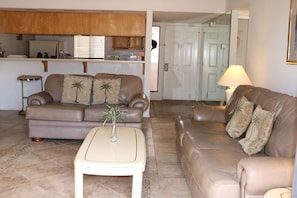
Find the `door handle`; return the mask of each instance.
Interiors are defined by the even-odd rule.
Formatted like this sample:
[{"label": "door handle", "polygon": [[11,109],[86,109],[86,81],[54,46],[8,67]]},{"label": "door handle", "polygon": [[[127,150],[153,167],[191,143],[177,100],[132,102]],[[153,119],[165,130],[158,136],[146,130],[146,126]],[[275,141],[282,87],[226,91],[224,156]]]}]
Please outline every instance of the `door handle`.
[{"label": "door handle", "polygon": [[168,63],[164,63],[164,71],[168,71],[169,65]]}]

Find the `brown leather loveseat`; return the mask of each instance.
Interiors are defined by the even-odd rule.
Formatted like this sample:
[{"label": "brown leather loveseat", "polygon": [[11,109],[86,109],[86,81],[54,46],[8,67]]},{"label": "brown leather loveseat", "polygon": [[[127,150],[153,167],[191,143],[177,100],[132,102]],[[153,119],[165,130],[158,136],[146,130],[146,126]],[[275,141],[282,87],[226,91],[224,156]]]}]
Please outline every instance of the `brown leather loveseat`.
[{"label": "brown leather loveseat", "polygon": [[[262,88],[246,85],[242,85],[237,88],[226,106],[197,106],[193,107],[193,115],[192,119],[184,119],[180,117],[176,120],[177,143],[176,143],[178,154],[188,185],[193,197],[202,198],[263,198],[265,193],[272,188],[287,187],[292,185],[297,132],[297,98],[275,92]],[[257,137],[252,134],[247,135],[250,128],[243,134],[235,138],[230,136],[226,131],[226,125],[232,118],[236,111],[241,111],[241,108],[237,108],[239,101],[243,96],[256,107],[260,105],[264,111],[271,112],[274,116],[272,122],[272,131],[264,147],[260,152],[252,154],[243,149],[242,143],[244,138]],[[256,123],[260,120],[253,114],[251,123]],[[258,131],[264,131],[266,125]],[[251,144],[252,148],[258,146]],[[243,119],[247,117],[245,113]]]},{"label": "brown leather loveseat", "polygon": [[[137,127],[140,128],[142,124],[143,112],[147,109],[149,104],[147,96],[143,92],[142,81],[138,76],[130,75],[110,74],[98,73],[94,76],[88,75],[67,75],[70,78],[77,78],[80,80],[70,84],[70,88],[77,88],[76,91],[79,92],[83,86],[90,87],[86,90],[90,92],[83,97],[90,97],[82,102],[77,102],[78,97],[73,101],[69,102],[67,94],[65,90],[66,75],[61,74],[52,74],[48,76],[45,82],[44,91],[32,95],[28,97],[28,105],[26,111],[26,117],[29,121],[29,137],[33,140],[37,141],[43,138],[64,139],[84,139],[91,128],[95,127],[102,126],[104,120],[103,117],[104,113],[108,110],[103,101],[94,103],[95,93],[95,82],[105,79],[110,79],[119,80],[118,87],[117,104],[110,104],[120,106],[123,112],[122,119],[118,119],[117,125]],[[109,91],[107,90],[103,90],[105,85],[96,86],[96,91]],[[85,79],[87,83],[83,85],[79,84],[82,80],[79,79]],[[102,92],[98,99],[102,98]]]}]

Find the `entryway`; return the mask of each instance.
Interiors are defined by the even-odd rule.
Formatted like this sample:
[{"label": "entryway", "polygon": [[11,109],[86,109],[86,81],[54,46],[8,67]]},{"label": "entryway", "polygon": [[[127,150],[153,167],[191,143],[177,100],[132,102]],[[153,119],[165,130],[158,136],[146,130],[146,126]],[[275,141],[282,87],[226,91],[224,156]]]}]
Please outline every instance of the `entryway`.
[{"label": "entryway", "polygon": [[160,49],[158,89],[151,92],[151,100],[175,100],[220,101],[225,98],[225,88],[217,85],[217,82],[229,64],[229,49],[231,14],[224,14],[200,24],[191,23],[187,24],[183,23],[174,23],[154,24],[160,26],[160,41],[159,45]]}]

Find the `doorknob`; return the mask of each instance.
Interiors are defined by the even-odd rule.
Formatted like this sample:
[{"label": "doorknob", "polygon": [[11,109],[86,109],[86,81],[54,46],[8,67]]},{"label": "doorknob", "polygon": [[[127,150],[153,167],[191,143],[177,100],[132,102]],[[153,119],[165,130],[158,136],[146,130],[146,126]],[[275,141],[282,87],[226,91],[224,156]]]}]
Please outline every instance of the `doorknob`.
[{"label": "doorknob", "polygon": [[168,71],[169,66],[168,63],[164,63],[164,71]]}]

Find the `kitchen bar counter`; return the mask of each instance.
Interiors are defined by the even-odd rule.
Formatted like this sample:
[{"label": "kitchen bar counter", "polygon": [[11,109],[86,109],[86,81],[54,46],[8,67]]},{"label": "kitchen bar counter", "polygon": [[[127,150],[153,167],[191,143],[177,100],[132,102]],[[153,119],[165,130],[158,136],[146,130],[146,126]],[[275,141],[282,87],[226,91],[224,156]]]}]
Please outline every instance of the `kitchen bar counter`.
[{"label": "kitchen bar counter", "polygon": [[74,58],[64,59],[46,58],[0,58],[0,62],[2,60],[8,61],[12,60],[10,61],[46,61],[67,62],[99,62],[116,63],[129,63],[142,64],[146,61],[142,61],[124,60],[117,60],[99,59],[80,59]]},{"label": "kitchen bar counter", "polygon": [[51,62],[81,62],[83,66],[83,70],[85,74],[86,73],[88,72],[88,63],[112,63],[131,64],[141,64],[142,66],[142,74],[144,74],[145,68],[144,70],[145,61],[141,61],[123,60],[115,60],[97,59],[78,59],[74,58],[64,59],[46,58],[0,58],[0,61],[40,61],[44,66],[44,72],[48,72],[48,63]]}]

